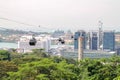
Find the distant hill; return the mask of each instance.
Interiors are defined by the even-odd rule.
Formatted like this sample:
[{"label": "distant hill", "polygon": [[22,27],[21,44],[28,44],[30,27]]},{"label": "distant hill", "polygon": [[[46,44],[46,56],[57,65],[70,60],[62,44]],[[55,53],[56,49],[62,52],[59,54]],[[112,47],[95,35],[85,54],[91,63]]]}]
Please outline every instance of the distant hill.
[{"label": "distant hill", "polygon": [[8,29],[2,30],[4,29],[0,29],[0,34],[3,36],[7,36],[15,34],[28,34],[28,32],[24,31],[16,30]]},{"label": "distant hill", "polygon": [[17,30],[9,29],[1,28],[0,26],[0,34],[3,36],[7,36],[15,34],[22,34],[20,35],[25,34],[33,34],[37,35],[42,34],[49,34],[46,32],[37,32],[29,31]]},{"label": "distant hill", "polygon": [[17,42],[20,38],[20,36],[28,34],[33,34],[37,36],[37,35],[44,34],[49,34],[46,32],[42,33],[44,32],[40,33],[41,32],[37,33],[39,32],[26,31],[19,30],[5,29],[0,29],[0,42],[13,42],[11,43]]}]

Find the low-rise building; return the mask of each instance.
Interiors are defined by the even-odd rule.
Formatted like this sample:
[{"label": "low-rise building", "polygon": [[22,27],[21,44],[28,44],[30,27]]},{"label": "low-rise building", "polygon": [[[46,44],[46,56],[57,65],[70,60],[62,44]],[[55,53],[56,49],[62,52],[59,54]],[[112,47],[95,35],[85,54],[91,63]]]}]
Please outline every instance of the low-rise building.
[{"label": "low-rise building", "polygon": [[120,42],[120,34],[115,34],[115,40],[116,42]]},{"label": "low-rise building", "polygon": [[41,48],[45,50],[47,53],[50,48],[51,42],[51,38],[50,37],[45,35],[43,36],[44,35],[40,36],[35,37],[35,38],[37,42],[36,44],[31,46],[29,43],[30,41],[31,38],[32,40],[32,36],[30,35],[26,35],[28,36],[22,36],[18,42],[18,52],[21,53],[31,52],[33,49],[41,49]]},{"label": "low-rise building", "polygon": [[[115,55],[117,55],[116,52],[112,51],[112,52],[105,51],[99,50],[101,51],[95,50],[84,50],[83,53],[83,58],[109,58]],[[63,57],[68,58],[72,58],[77,60],[78,58],[78,51],[63,51],[62,54]]]}]

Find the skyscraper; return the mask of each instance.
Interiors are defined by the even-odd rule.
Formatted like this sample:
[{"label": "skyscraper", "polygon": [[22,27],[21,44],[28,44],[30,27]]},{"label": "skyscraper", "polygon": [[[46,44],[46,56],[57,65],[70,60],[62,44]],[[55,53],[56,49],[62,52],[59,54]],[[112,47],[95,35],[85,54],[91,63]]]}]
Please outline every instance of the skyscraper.
[{"label": "skyscraper", "polygon": [[114,31],[107,31],[103,32],[103,50],[107,50],[114,51],[115,49],[115,35]]},{"label": "skyscraper", "polygon": [[83,37],[83,49],[86,49],[86,32],[82,30],[78,30],[80,31],[75,32],[74,39],[74,49],[78,49],[78,39],[79,37]]},{"label": "skyscraper", "polygon": [[97,48],[98,50],[102,50],[103,40],[103,29],[102,28],[103,24],[100,20],[98,23],[98,30],[99,28],[98,33],[98,38],[97,42],[98,40],[97,44]]},{"label": "skyscraper", "polygon": [[89,49],[93,50],[97,50],[98,42],[98,32],[93,31],[89,33],[90,37],[89,35],[89,41],[90,39],[89,44]]}]

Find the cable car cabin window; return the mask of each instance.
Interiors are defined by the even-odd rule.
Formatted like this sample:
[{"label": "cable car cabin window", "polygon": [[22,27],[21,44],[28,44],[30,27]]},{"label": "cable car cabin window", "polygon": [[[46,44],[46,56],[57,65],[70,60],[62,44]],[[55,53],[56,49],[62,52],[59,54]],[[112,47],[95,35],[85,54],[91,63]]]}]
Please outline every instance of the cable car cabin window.
[{"label": "cable car cabin window", "polygon": [[30,47],[31,46],[35,46],[35,43],[33,42],[29,42]]}]

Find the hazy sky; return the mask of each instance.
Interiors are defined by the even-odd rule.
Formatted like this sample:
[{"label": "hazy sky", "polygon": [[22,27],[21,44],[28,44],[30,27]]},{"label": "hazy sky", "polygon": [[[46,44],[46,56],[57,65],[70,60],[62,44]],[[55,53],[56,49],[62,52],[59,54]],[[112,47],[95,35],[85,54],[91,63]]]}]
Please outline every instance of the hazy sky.
[{"label": "hazy sky", "polygon": [[94,29],[94,30],[98,28],[98,21],[100,20],[104,23],[103,26],[104,29],[114,29],[118,31],[119,30],[120,32],[120,0],[0,0],[0,18],[6,18],[17,21],[22,22],[29,24],[36,25],[36,26],[29,26],[21,24],[17,24],[17,23],[5,20],[0,19],[0,25],[7,28],[22,29],[22,28],[27,29],[29,29],[28,28],[32,30],[32,29],[41,30],[39,31],[45,30],[38,27],[37,26],[40,25],[42,26],[40,27],[46,27],[47,30],[53,29],[51,30],[60,29],[67,30],[69,29],[75,31],[79,29],[91,30]]}]

